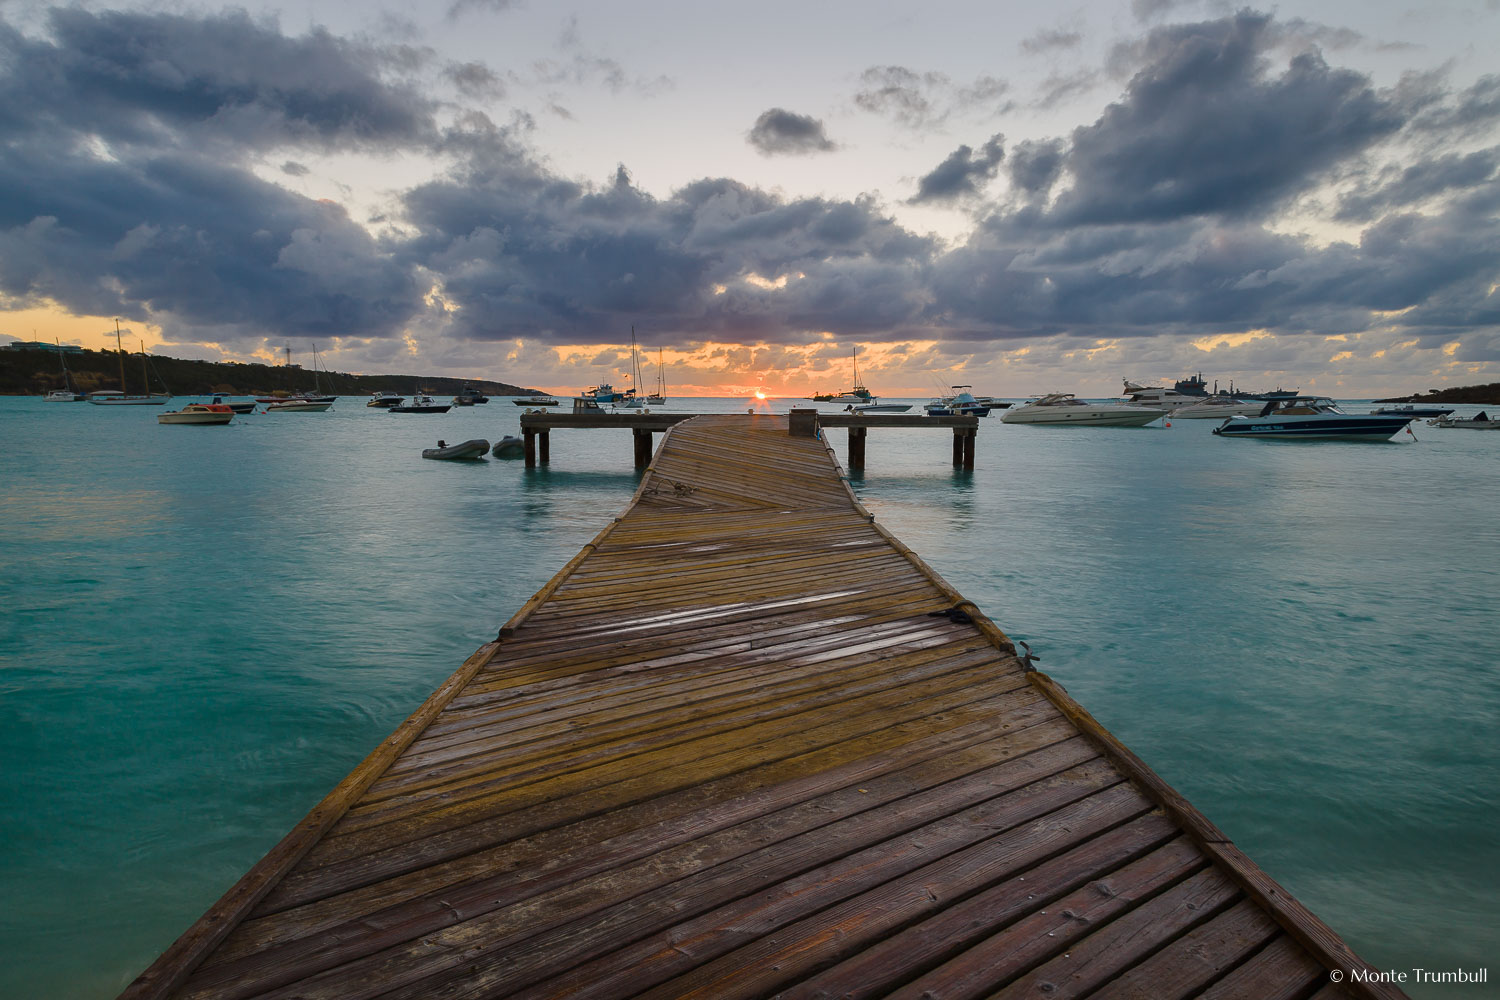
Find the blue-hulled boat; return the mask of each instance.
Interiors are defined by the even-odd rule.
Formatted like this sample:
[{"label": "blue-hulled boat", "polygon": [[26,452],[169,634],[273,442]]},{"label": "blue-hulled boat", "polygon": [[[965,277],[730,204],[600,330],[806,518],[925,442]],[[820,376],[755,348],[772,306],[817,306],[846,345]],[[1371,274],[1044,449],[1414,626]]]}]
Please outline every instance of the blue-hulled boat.
[{"label": "blue-hulled boat", "polygon": [[1258,416],[1231,416],[1212,432],[1217,435],[1231,437],[1325,440],[1329,439],[1386,441],[1408,425],[1413,418],[1405,415],[1371,414],[1349,414],[1340,409],[1332,399],[1324,397],[1299,397],[1294,399],[1268,401]]}]

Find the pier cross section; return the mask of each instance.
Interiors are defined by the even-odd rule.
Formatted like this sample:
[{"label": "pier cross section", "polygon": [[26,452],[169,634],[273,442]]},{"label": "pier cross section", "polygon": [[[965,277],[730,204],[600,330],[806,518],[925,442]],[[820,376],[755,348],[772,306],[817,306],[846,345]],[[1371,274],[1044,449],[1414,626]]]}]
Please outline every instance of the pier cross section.
[{"label": "pier cross section", "polygon": [[[524,412],[520,418],[526,467],[550,464],[550,432],[554,429],[628,429],[632,430],[634,463],[637,468],[648,466],[653,452],[651,437],[695,416],[689,413],[588,411],[584,412],[556,412],[538,408]],[[935,417],[922,414],[868,414],[819,412],[810,409],[793,412],[813,414],[816,427],[827,428],[839,427],[848,429],[848,465],[851,470],[862,470],[865,465],[865,442],[870,428],[948,428],[952,430],[952,460],[955,467],[972,470],[975,465],[975,445],[980,419],[975,416],[955,416]],[[745,421],[768,418],[766,413],[749,413],[728,418]]]},{"label": "pier cross section", "polygon": [[791,432],[787,417],[699,416],[671,427],[629,505],[124,993],[126,1000],[283,997],[753,997],[900,996],[1401,997],[1378,974],[1016,649],[999,628],[876,521],[853,496],[825,440]]}]

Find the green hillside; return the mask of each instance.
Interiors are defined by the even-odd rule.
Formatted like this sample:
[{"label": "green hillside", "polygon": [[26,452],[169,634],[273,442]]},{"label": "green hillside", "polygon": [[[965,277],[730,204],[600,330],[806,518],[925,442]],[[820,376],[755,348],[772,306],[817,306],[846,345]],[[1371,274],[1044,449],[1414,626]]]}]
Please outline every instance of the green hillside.
[{"label": "green hillside", "polygon": [[[175,395],[186,396],[213,393],[264,395],[314,390],[314,371],[295,366],[211,362],[150,355],[146,367],[152,392],[163,388]],[[324,393],[340,395],[367,395],[380,390],[408,395],[419,389],[435,395],[452,395],[468,384],[491,396],[538,395],[540,391],[491,380],[403,374],[385,375],[357,375],[319,370],[315,385]],[[64,386],[58,351],[39,349],[0,349],[0,395],[39,395]],[[75,388],[84,392],[120,388],[120,358],[115,352],[86,350],[65,355],[67,367]],[[125,357],[125,392],[142,392],[143,361],[138,353]]]}]

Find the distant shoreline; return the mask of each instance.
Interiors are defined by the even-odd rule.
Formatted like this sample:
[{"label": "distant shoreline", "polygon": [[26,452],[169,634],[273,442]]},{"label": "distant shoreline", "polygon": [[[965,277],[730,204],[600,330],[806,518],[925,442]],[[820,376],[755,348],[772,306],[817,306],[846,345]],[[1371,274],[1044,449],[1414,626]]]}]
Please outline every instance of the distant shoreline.
[{"label": "distant shoreline", "polygon": [[39,396],[63,386],[63,359],[73,387],[82,393],[108,389],[142,392],[144,379],[152,391],[165,390],[181,396],[220,393],[230,395],[291,393],[316,390],[329,395],[369,395],[377,391],[409,395],[419,390],[434,395],[454,394],[468,386],[496,396],[544,396],[542,391],[495,380],[406,374],[366,375],[307,369],[297,366],[178,359],[162,355],[147,355],[145,365],[138,351],[125,356],[125,387],[120,385],[120,358],[116,352],[83,349],[62,354],[54,349],[0,348],[0,396]]}]

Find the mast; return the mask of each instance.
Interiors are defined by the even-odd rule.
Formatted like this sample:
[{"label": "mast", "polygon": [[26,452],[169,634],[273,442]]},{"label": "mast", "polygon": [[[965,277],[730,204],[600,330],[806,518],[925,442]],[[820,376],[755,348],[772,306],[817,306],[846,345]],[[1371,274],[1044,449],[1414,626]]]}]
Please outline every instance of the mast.
[{"label": "mast", "polygon": [[147,360],[146,353],[144,349],[143,337],[140,341],[143,373],[143,385],[144,395],[149,397],[151,394],[149,387],[149,377],[147,367]]},{"label": "mast", "polygon": [[641,388],[639,358],[636,336],[633,324],[631,328],[632,346],[632,375],[633,383],[631,389],[631,395],[633,396],[639,393]]},{"label": "mast", "polygon": [[120,336],[119,321],[116,317],[117,350],[120,372],[120,390],[122,394],[126,391],[124,354]]}]

